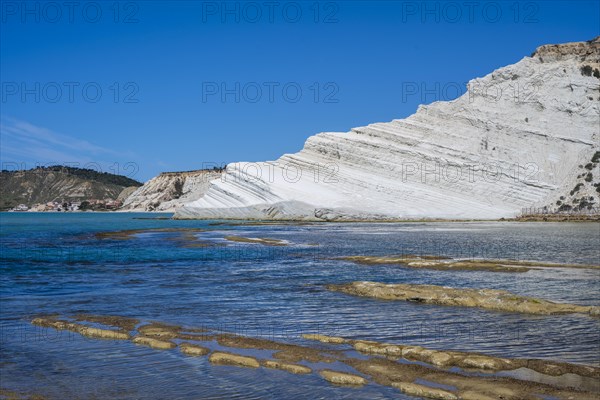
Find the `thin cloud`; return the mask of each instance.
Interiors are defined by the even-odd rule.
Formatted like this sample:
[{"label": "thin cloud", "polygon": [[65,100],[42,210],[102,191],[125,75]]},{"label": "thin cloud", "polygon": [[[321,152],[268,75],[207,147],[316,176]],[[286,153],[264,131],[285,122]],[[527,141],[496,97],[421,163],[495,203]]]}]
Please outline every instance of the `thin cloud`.
[{"label": "thin cloud", "polygon": [[31,168],[38,165],[61,164],[76,165],[89,168],[100,169],[104,171],[113,172],[115,163],[122,165],[132,160],[136,156],[131,152],[123,152],[100,146],[85,140],[61,133],[58,133],[46,128],[38,126],[29,122],[2,116],[0,120],[0,158],[3,164],[16,163]]}]

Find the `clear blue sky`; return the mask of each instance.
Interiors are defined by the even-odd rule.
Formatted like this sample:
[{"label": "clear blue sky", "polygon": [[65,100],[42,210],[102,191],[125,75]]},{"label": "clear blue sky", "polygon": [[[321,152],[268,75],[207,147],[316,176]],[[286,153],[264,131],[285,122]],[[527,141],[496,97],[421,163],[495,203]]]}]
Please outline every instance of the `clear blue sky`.
[{"label": "clear blue sky", "polygon": [[[162,171],[191,170],[213,163],[270,160],[301,149],[307,136],[324,131],[346,131],[353,127],[412,115],[420,103],[454,98],[469,79],[482,76],[499,67],[516,62],[542,44],[588,40],[600,34],[600,1],[473,1],[437,2],[405,1],[277,2],[207,2],[185,1],[80,2],[76,7],[61,2],[2,2],[1,46],[2,120],[1,162],[10,170],[14,161],[29,168],[38,163],[96,163],[105,171],[110,166],[143,181]],[[122,170],[130,161],[140,168]]]}]

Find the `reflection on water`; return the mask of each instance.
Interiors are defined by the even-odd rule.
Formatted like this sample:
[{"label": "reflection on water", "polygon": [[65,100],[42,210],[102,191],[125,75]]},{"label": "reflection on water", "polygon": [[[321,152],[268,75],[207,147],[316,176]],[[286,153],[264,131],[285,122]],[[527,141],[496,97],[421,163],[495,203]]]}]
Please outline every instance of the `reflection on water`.
[{"label": "reflection on water", "polygon": [[[251,336],[301,343],[300,333],[314,333],[485,353],[507,357],[540,358],[600,365],[600,322],[586,315],[538,316],[358,298],[324,290],[323,284],[364,280],[502,289],[524,295],[577,304],[592,305],[600,304],[599,270],[543,269],[521,273],[415,270],[392,265],[360,265],[332,258],[351,255],[418,254],[548,261],[568,263],[599,264],[600,224],[506,223],[450,223],[267,225],[246,226],[212,225],[207,221],[185,221],[133,219],[141,214],[1,214],[0,296],[1,386],[17,390],[27,390],[57,398],[180,398],[402,398],[397,390],[370,384],[361,389],[332,387],[317,375],[297,376],[281,371],[264,369],[254,370],[211,366],[205,358],[189,359],[174,351],[159,352],[124,342],[93,340],[69,333],[48,331],[43,335],[28,322],[37,313],[120,315],[214,329]],[[225,240],[227,236],[280,239],[289,243],[286,247]],[[96,236],[99,231],[144,230],[113,238]],[[195,228],[177,232],[167,228]]]}]

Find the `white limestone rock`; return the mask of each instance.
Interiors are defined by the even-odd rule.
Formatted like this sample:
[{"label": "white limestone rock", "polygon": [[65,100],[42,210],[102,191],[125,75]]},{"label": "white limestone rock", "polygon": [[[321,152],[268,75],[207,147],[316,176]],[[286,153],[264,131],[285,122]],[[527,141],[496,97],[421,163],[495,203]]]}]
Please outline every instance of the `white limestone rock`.
[{"label": "white limestone rock", "polygon": [[219,178],[223,173],[223,171],[217,170],[196,170],[198,171],[176,172],[169,172],[163,173],[151,179],[128,196],[125,200],[121,209],[124,211],[173,211],[187,203],[197,200],[205,193],[209,186],[209,182],[214,179]]},{"label": "white limestone rock", "polygon": [[[600,79],[592,74],[582,73],[582,68],[588,65],[592,72],[600,68],[600,36],[592,41],[540,47],[532,56],[469,82],[467,93],[452,101],[420,106],[417,112],[405,119],[355,128],[346,133],[328,132],[309,137],[301,151],[270,162],[229,164],[224,174],[210,182],[208,189],[187,197],[185,206],[176,211],[175,218],[227,218],[337,220],[443,218],[449,219],[513,217],[523,208],[554,204],[559,197],[573,189],[581,172],[579,165],[587,163],[600,148]],[[591,195],[598,204],[598,191]],[[597,174],[590,186],[599,181]]]}]

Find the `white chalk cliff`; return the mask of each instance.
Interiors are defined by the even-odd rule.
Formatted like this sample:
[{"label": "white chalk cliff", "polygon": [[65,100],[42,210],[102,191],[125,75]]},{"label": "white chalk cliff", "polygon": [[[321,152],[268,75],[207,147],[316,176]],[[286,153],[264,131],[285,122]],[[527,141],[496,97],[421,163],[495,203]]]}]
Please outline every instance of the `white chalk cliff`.
[{"label": "white chalk cliff", "polygon": [[196,200],[203,196],[209,187],[209,182],[220,177],[223,172],[219,170],[195,170],[197,171],[175,172],[164,172],[153,178],[127,196],[122,206],[121,210],[126,211],[158,211],[171,212],[181,207],[185,204]]},{"label": "white chalk cliff", "polygon": [[520,213],[522,208],[554,205],[561,195],[572,191],[584,172],[592,174],[592,181],[586,180],[585,194],[589,203],[598,205],[598,160],[586,168],[600,147],[600,36],[592,41],[542,46],[530,57],[469,82],[467,92],[456,100],[420,106],[417,112],[407,118],[355,128],[346,133],[328,132],[309,137],[300,153],[285,155],[273,162],[228,164],[224,174],[211,182],[201,195],[177,209],[175,218],[305,219],[310,220],[353,220],[439,218],[451,219],[512,217]]}]

